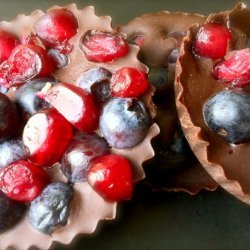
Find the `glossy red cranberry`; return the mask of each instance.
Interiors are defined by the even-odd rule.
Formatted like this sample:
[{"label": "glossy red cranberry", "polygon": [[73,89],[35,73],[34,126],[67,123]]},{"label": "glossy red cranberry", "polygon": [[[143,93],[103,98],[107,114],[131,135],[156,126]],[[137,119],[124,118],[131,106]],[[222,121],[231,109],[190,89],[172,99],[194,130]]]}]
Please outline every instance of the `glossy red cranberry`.
[{"label": "glossy red cranberry", "polygon": [[132,190],[133,184],[132,177],[132,173],[130,164],[128,160],[122,156],[118,155],[111,154],[109,155],[101,156],[94,159],[91,163],[89,168],[87,172],[87,179],[89,183],[97,193],[101,195],[105,200],[112,201],[116,201],[130,199],[132,195]]},{"label": "glossy red cranberry", "polygon": [[35,45],[26,44],[24,45],[20,45],[15,48],[12,53],[8,60],[7,60],[0,65],[0,84],[8,88],[12,86],[19,85],[37,76],[46,76],[50,74],[54,71],[55,67],[54,62],[48,57],[47,53],[44,49],[39,46]]},{"label": "glossy red cranberry", "polygon": [[112,95],[118,97],[138,97],[145,93],[149,86],[149,84],[147,80],[147,75],[143,72],[135,68],[128,67],[124,67],[116,71],[111,78],[110,87]]},{"label": "glossy red cranberry", "polygon": [[13,49],[18,45],[20,44],[19,40],[12,34],[2,30],[0,30],[0,64],[4,61],[8,59],[11,54]]},{"label": "glossy red cranberry", "polygon": [[66,83],[58,83],[50,88],[44,89],[39,93],[39,97],[43,98],[55,108],[74,126],[78,129],[84,132],[90,132],[94,130],[98,127],[99,115],[99,110],[95,104],[92,95],[88,93],[79,87]]},{"label": "glossy red cranberry", "polygon": [[88,30],[83,36],[80,43],[82,49],[86,56],[89,61],[98,62],[109,62],[115,59],[125,56],[128,52],[128,45],[124,38],[118,34],[114,34],[110,32],[105,32],[93,30]]},{"label": "glossy red cranberry", "polygon": [[238,50],[234,51],[223,61],[217,64],[214,68],[214,73],[215,77],[221,80],[226,83],[230,83],[238,87],[250,84],[250,49],[248,48],[246,49]]},{"label": "glossy red cranberry", "polygon": [[207,23],[200,27],[197,34],[194,44],[194,51],[199,55],[210,58],[214,60],[219,59],[224,57],[227,51],[228,45],[231,39],[231,34],[230,30],[226,27],[220,24],[216,23]]},{"label": "glossy red cranberry", "polygon": [[49,182],[49,177],[45,170],[39,167],[34,165],[27,161],[21,160],[13,163],[5,167],[0,169],[0,187],[1,191],[5,193],[9,198],[16,200],[25,202],[29,202],[35,199],[41,193],[44,188]]},{"label": "glossy red cranberry", "polygon": [[68,10],[63,8],[61,9],[55,9],[51,10],[46,14],[39,19],[35,26],[35,30],[37,35],[42,39],[47,46],[59,49],[60,51],[67,50],[66,46],[69,46],[68,42],[77,32],[78,26],[78,22],[75,16]]},{"label": "glossy red cranberry", "polygon": [[18,123],[18,117],[16,107],[12,102],[5,94],[1,93],[0,94],[0,142],[2,142],[11,137],[16,131],[18,127],[17,125]]},{"label": "glossy red cranberry", "polygon": [[27,44],[41,46],[39,47],[45,48],[45,46],[39,37],[35,35],[31,34],[27,35],[22,35],[21,39],[21,43],[23,44]]},{"label": "glossy red cranberry", "polygon": [[60,114],[56,110],[51,108],[39,112],[32,116],[28,121],[24,129],[23,134],[23,142],[27,151],[29,160],[35,164],[40,166],[47,167],[51,166],[60,160],[65,151],[73,136],[72,127],[70,123]]}]

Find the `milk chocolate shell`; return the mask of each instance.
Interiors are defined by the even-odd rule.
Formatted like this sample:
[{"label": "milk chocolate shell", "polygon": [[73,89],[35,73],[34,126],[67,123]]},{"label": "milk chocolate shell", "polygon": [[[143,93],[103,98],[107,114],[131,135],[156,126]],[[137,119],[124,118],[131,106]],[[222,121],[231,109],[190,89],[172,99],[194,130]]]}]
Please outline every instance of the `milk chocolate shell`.
[{"label": "milk chocolate shell", "polygon": [[136,44],[140,47],[139,58],[142,62],[149,66],[150,70],[149,75],[149,80],[151,80],[151,74],[166,74],[153,81],[158,77],[152,76],[152,84],[156,84],[156,94],[153,100],[157,106],[157,113],[156,120],[161,129],[161,134],[153,141],[156,157],[144,164],[144,169],[146,173],[146,181],[156,190],[164,189],[168,191],[183,191],[194,194],[203,188],[210,190],[216,189],[217,185],[201,166],[192,152],[182,133],[179,122],[175,104],[174,89],[175,61],[178,55],[182,40],[191,24],[195,23],[202,24],[206,19],[203,15],[182,13],[172,13],[165,11],[161,12],[146,14],[131,21],[126,25],[118,27],[119,31],[126,33],[128,41]]},{"label": "milk chocolate shell", "polygon": [[[76,235],[93,233],[99,221],[103,219],[111,219],[115,218],[116,210],[116,202],[107,202],[93,190],[87,182],[83,182],[74,185],[75,194],[71,206],[69,218],[67,225],[56,229],[52,235],[46,235],[39,232],[32,228],[28,220],[28,215],[19,223],[14,227],[0,235],[0,249],[6,249],[10,246],[18,250],[26,250],[33,246],[40,249],[48,249],[53,242],[59,242],[63,244],[69,244]],[[103,31],[114,32],[111,26],[111,18],[107,16],[99,17],[95,15],[93,7],[87,7],[79,11],[74,3],[64,7],[72,12],[78,21],[79,27],[77,33],[69,42],[73,45],[73,49],[69,54],[69,65],[64,68],[58,70],[52,75],[61,81],[75,84],[81,73],[91,68],[99,66],[103,66],[113,73],[117,69],[126,66],[134,67],[144,71],[147,70],[145,66],[137,60],[137,54],[139,49],[135,46],[129,46],[129,53],[124,57],[105,64],[92,62],[88,61],[79,47],[79,41],[82,35],[88,30],[93,29]],[[159,129],[157,125],[153,124],[142,142],[131,148],[118,150],[113,148],[113,152],[126,156],[132,164],[134,181],[138,181],[144,177],[144,172],[142,168],[142,162],[152,157],[154,153],[150,143],[151,139],[159,133]],[[16,35],[19,39],[30,34],[35,34],[34,25],[45,13],[37,9],[30,16],[20,15],[11,22],[0,22],[0,28]],[[62,175],[58,165],[50,169],[50,174],[53,180],[60,180],[67,181]],[[151,87],[144,97],[144,101],[148,108],[152,107],[151,98],[154,92]],[[55,6],[50,9],[63,7]]]},{"label": "milk chocolate shell", "polygon": [[[250,143],[248,142],[237,144],[232,144],[210,129],[204,120],[203,111],[205,103],[221,91],[240,91],[234,86],[226,83],[214,76],[213,69],[218,60],[213,60],[193,53],[193,46],[199,25],[193,25],[183,43],[180,56],[177,65],[177,72],[175,86],[177,107],[182,127],[186,137],[193,151],[205,169],[222,187],[242,201],[250,205],[250,179],[249,156]],[[211,14],[206,21],[206,23],[219,23],[225,26],[231,31],[232,39],[229,45],[226,57],[233,51],[240,50],[249,47],[248,41],[250,36],[250,9],[240,2],[232,11],[227,11],[216,14]],[[242,87],[242,90],[249,94],[247,87]]]}]

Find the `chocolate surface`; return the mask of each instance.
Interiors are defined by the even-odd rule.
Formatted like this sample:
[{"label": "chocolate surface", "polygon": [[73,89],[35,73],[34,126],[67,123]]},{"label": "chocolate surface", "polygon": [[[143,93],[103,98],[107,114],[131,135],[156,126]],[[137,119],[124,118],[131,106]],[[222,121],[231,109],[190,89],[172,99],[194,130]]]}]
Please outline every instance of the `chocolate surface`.
[{"label": "chocolate surface", "polygon": [[[17,226],[1,234],[0,249],[6,249],[10,246],[14,246],[18,250],[22,250],[27,249],[31,246],[35,246],[41,249],[48,249],[54,240],[64,244],[69,244],[76,235],[84,233],[87,234],[93,233],[99,221],[103,219],[114,219],[116,212],[116,202],[107,202],[91,188],[87,182],[79,183],[74,185],[75,195],[71,204],[71,209],[68,223],[66,226],[58,228],[51,236],[44,235],[32,228],[26,216]],[[95,15],[93,7],[87,7],[79,11],[74,3],[63,7],[70,10],[76,17],[79,23],[78,33],[69,42],[73,44],[73,49],[69,54],[70,63],[67,67],[58,70],[52,75],[61,81],[75,84],[80,74],[93,67],[105,67],[113,73],[116,69],[126,66],[134,67],[144,71],[147,70],[145,66],[137,60],[138,47],[134,46],[129,46],[129,53],[124,57],[106,64],[89,62],[79,47],[79,42],[80,38],[87,30],[92,29],[114,32],[111,26],[111,18],[107,16],[99,17]],[[157,125],[153,124],[142,142],[132,148],[119,150],[112,149],[113,152],[126,156],[132,164],[134,181],[138,181],[144,177],[144,172],[142,168],[142,163],[154,155],[151,145],[151,139],[159,133],[159,129]],[[44,15],[44,12],[37,10],[28,16],[20,15],[11,22],[0,22],[0,28],[15,34],[19,39],[24,35],[34,34],[34,25],[40,17]],[[155,89],[151,88],[143,97],[144,102],[151,111],[153,106],[151,99]],[[51,175],[54,180],[62,180],[66,181],[59,170],[58,166],[51,168]],[[11,90],[11,95],[14,95],[14,89]],[[57,6],[51,8],[62,8]]]},{"label": "chocolate surface", "polygon": [[[199,57],[193,53],[193,42],[199,26],[195,25],[191,29],[188,36],[185,40],[182,47],[181,54],[177,67],[176,88],[176,92],[177,106],[182,127],[189,143],[195,154],[205,168],[218,183],[228,191],[244,202],[250,204],[250,183],[249,179],[250,173],[249,163],[250,151],[250,142],[237,145],[230,144],[218,135],[208,128],[204,121],[203,114],[203,108],[206,101],[221,90],[229,88],[234,89],[234,86],[228,86],[220,81],[215,79],[212,72],[215,63],[211,59]],[[246,48],[250,33],[250,9],[243,4],[238,4],[232,11],[228,11],[216,14],[211,14],[208,18],[206,22],[218,22],[224,24],[231,30],[233,38],[229,46],[228,52],[235,50]],[[250,91],[245,88],[248,93]]]},{"label": "chocolate surface", "polygon": [[147,177],[146,179],[155,190],[164,189],[170,191],[185,191],[191,194],[197,193],[200,189],[204,188],[210,190],[216,189],[217,185],[201,166],[193,154],[181,131],[175,103],[174,87],[175,63],[172,63],[169,57],[172,51],[179,50],[182,40],[190,26],[194,23],[202,24],[206,19],[203,15],[180,13],[170,13],[166,11],[161,12],[146,14],[131,21],[127,24],[118,28],[119,31],[126,33],[128,41],[140,45],[139,59],[149,66],[150,70],[155,68],[166,69],[167,79],[164,87],[156,90],[154,101],[157,106],[157,111],[156,122],[160,125],[161,133],[153,143],[156,155],[153,159],[143,165]]}]

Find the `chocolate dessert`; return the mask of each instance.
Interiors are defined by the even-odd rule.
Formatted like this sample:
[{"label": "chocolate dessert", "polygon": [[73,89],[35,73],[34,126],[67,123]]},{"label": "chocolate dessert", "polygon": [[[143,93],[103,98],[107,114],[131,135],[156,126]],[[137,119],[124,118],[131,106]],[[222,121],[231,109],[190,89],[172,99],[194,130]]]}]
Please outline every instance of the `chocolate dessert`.
[{"label": "chocolate dessert", "polygon": [[177,71],[175,87],[176,91],[177,107],[179,116],[184,133],[193,151],[206,170],[222,187],[242,201],[250,204],[249,165],[248,167],[249,149],[249,106],[250,60],[249,42],[250,32],[250,9],[241,2],[233,10],[209,15],[205,24],[192,26],[182,45],[180,56],[177,65]]},{"label": "chocolate dessert", "polygon": [[131,21],[127,24],[118,28],[118,30],[125,33],[129,42],[133,44],[137,44],[140,48],[139,59],[149,67],[149,80],[156,88],[156,93],[153,98],[157,108],[156,122],[159,124],[161,131],[160,135],[152,142],[157,156],[143,165],[146,173],[146,180],[155,190],[164,189],[170,191],[183,191],[194,194],[203,188],[210,190],[216,189],[217,185],[202,167],[192,152],[183,134],[179,122],[175,102],[174,88],[175,64],[178,57],[182,40],[185,36],[188,29],[192,24],[196,23],[201,25],[206,19],[204,16],[196,14],[178,13],[172,13],[165,11],[161,12],[146,14]]},{"label": "chocolate dessert", "polygon": [[159,133],[159,127],[153,122],[154,106],[151,99],[155,89],[147,82],[147,68],[137,60],[138,46],[128,45],[123,36],[113,30],[111,26],[111,18],[107,16],[99,17],[95,15],[93,7],[87,7],[79,11],[74,3],[64,7],[54,6],[45,13],[37,9],[30,16],[20,15],[11,22],[0,22],[0,83],[1,87],[0,100],[1,104],[0,149],[0,177],[1,205],[6,207],[0,211],[0,249],[14,248],[22,250],[31,248],[48,249],[54,241],[68,245],[77,234],[91,234],[101,219],[114,219],[117,201],[130,199],[133,191],[133,183],[145,177],[141,164],[154,155],[150,140]]}]

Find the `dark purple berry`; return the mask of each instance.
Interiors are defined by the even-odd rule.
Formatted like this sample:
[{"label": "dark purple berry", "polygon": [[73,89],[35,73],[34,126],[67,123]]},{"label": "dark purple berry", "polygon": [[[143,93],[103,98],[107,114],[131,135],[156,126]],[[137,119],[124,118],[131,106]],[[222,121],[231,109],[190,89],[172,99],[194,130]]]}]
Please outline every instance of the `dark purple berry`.
[{"label": "dark purple berry", "polygon": [[148,80],[156,89],[160,91],[165,89],[165,88],[169,86],[168,71],[166,68],[162,67],[151,67],[149,70],[148,76]]},{"label": "dark purple berry", "polygon": [[143,140],[150,126],[152,121],[150,115],[143,102],[137,100],[132,98],[112,98],[104,107],[102,113],[100,117],[100,131],[111,146],[117,148],[126,148],[134,146]]},{"label": "dark purple berry", "polygon": [[50,107],[48,103],[37,96],[37,92],[41,91],[43,88],[47,83],[51,83],[53,85],[57,83],[57,82],[54,78],[50,77],[45,77],[41,78],[33,79],[22,86],[16,91],[16,95],[17,103],[25,113],[27,113],[31,115],[34,114],[40,110],[43,109]]},{"label": "dark purple berry", "polygon": [[172,64],[175,63],[176,63],[176,62],[178,58],[180,53],[179,49],[173,49],[169,55],[168,58],[168,62]]},{"label": "dark purple berry", "polygon": [[99,103],[103,103],[107,101],[111,98],[110,83],[110,81],[106,80],[101,80],[103,81],[96,82],[92,84],[91,89],[92,94],[96,102],[97,101]]},{"label": "dark purple berry", "polygon": [[12,200],[6,196],[3,192],[0,191],[0,232],[4,231],[15,225],[15,224],[19,222],[19,221],[23,216],[26,209],[26,207],[23,203]]},{"label": "dark purple berry", "polygon": [[78,79],[77,82],[77,86],[81,87],[81,88],[90,93],[92,84],[96,83],[97,82],[104,81],[102,80],[110,81],[112,74],[109,70],[106,69],[101,67],[96,67],[98,68],[93,68],[84,72]]},{"label": "dark purple berry", "polygon": [[39,231],[45,234],[52,234],[56,227],[66,225],[68,220],[70,209],[70,203],[73,197],[73,187],[64,183],[60,182],[56,182],[48,185],[43,191],[41,195],[31,202],[29,210],[29,219],[32,226]]},{"label": "dark purple berry", "polygon": [[96,134],[79,133],[72,142],[71,142],[62,158],[61,165],[61,169],[63,173],[68,179],[69,181],[74,182],[80,182],[86,180],[86,171],[88,167],[91,160],[99,156],[105,155],[110,153],[108,144],[105,139],[101,137]]},{"label": "dark purple berry", "polygon": [[60,52],[59,50],[55,49],[50,49],[47,51],[50,58],[54,61],[57,68],[60,69],[66,67],[69,63],[69,59],[67,55]]},{"label": "dark purple berry", "polygon": [[0,93],[0,142],[2,142],[6,140],[12,136],[16,131],[18,127],[18,117],[16,108],[15,104],[5,95],[6,94]]},{"label": "dark purple berry", "polygon": [[218,93],[214,96],[208,100],[204,107],[204,117],[205,121],[210,129],[222,137],[230,143],[237,144],[245,142],[250,140],[250,95],[242,90],[225,90]]},{"label": "dark purple berry", "polygon": [[18,160],[22,160],[27,158],[27,155],[21,138],[17,138],[13,139],[10,139],[0,144],[0,168],[8,165]]}]

